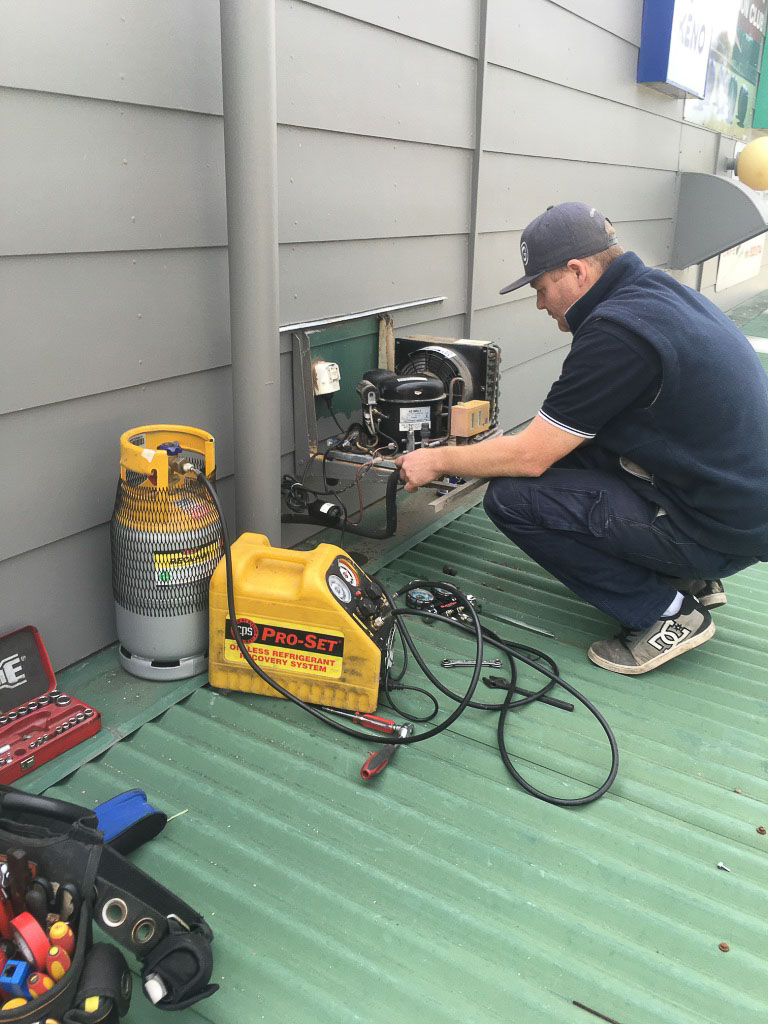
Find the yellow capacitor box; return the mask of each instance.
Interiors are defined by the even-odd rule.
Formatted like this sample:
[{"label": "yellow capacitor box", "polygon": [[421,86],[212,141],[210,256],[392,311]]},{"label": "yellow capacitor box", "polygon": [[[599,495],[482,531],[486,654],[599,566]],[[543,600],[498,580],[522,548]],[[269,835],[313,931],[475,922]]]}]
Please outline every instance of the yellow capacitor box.
[{"label": "yellow capacitor box", "polygon": [[[248,651],[260,668],[288,691],[308,703],[371,713],[377,708],[380,679],[391,663],[395,626],[380,584],[363,572],[341,548],[325,543],[307,552],[272,547],[266,536],[246,532],[236,540],[231,549],[237,627]],[[222,558],[211,578],[209,597],[209,681],[213,687],[273,696],[281,696],[246,663],[234,638],[228,611],[225,562]]]}]

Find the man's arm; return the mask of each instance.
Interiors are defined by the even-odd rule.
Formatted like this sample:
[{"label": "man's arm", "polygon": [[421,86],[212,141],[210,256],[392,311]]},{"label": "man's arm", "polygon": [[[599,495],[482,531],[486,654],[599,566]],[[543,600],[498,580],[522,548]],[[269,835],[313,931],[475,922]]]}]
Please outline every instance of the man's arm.
[{"label": "man's arm", "polygon": [[537,477],[555,463],[584,442],[584,438],[559,428],[537,415],[525,429],[515,435],[493,438],[473,444],[422,448],[398,457],[395,461],[407,491],[412,491],[444,475],[487,478],[503,476],[518,477]]}]

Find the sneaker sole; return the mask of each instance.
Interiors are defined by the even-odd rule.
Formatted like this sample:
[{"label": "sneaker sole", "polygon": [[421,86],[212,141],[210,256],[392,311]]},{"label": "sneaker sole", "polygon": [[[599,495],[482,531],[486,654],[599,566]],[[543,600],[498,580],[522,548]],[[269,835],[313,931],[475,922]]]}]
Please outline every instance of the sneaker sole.
[{"label": "sneaker sole", "polygon": [[696,599],[701,606],[711,609],[723,606],[727,604],[727,595],[720,593],[722,594],[715,594],[710,596],[698,597]]},{"label": "sneaker sole", "polygon": [[594,654],[591,648],[587,652],[589,660],[600,667],[619,674],[632,675],[637,675],[649,672],[675,657],[699,646],[712,637],[715,632],[715,623],[710,623],[708,627],[687,640],[680,643],[670,650],[662,653],[641,665],[625,666],[610,662],[598,655]]}]

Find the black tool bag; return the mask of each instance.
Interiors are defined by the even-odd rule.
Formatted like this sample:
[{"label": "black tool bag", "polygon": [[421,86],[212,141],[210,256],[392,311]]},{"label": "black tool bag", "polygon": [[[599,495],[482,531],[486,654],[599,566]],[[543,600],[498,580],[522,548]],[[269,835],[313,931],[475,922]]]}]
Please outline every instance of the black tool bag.
[{"label": "black tool bag", "polygon": [[[69,970],[45,993],[19,1008],[0,1012],[0,1020],[28,1024],[51,1017],[68,1024],[98,1020],[101,1024],[112,1024],[127,1012],[131,991],[131,976],[124,956],[113,944],[92,942],[92,924],[94,920],[110,937],[133,952],[142,965],[142,978],[147,996],[161,1009],[183,1009],[213,994],[219,986],[210,984],[212,931],[198,913],[104,842],[93,811],[59,800],[29,794],[0,785],[0,854],[6,856],[11,850],[23,850],[38,875],[60,884],[71,883],[82,898],[76,921],[70,921],[77,939]],[[94,1012],[94,999],[99,998],[99,1012]]]}]

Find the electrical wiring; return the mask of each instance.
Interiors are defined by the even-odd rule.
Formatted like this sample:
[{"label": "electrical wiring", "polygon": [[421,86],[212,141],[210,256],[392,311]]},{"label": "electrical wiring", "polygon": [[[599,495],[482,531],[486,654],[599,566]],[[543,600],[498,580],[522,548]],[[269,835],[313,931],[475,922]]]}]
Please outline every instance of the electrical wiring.
[{"label": "electrical wiring", "polygon": [[[615,738],[606,720],[593,704],[559,675],[556,664],[549,656],[530,647],[505,640],[481,624],[473,602],[450,583],[415,580],[398,590],[393,596],[381,587],[388,608],[403,643],[404,664],[398,676],[386,677],[382,687],[384,697],[394,710],[412,722],[425,723],[432,720],[439,709],[438,701],[427,690],[402,685],[409,653],[430,683],[457,705],[444,720],[420,733],[392,735],[380,740],[350,727],[297,697],[274,680],[253,659],[237,628],[233,629],[233,637],[244,660],[256,674],[278,693],[314,717],[342,733],[367,743],[384,742],[389,746],[409,745],[429,739],[445,731],[470,707],[482,710],[498,711],[497,742],[503,764],[521,788],[538,799],[563,807],[583,806],[599,798],[611,787],[618,770],[618,749]],[[513,764],[505,740],[505,725],[509,712],[537,701],[556,685],[560,685],[595,717],[608,738],[611,755],[611,765],[607,776],[598,788],[582,797],[564,798],[543,792],[527,781]],[[474,660],[471,678],[463,694],[455,693],[433,674],[424,660],[404,620],[410,615],[446,623],[465,632],[474,640]],[[484,649],[487,644],[499,649],[509,657],[512,676],[508,692],[501,704],[473,701],[481,673]],[[413,588],[435,588],[454,598],[466,621],[421,609],[396,607],[395,601]],[[182,471],[194,473],[206,488],[218,512],[222,535],[226,573],[227,605],[230,621],[237,624],[230,540],[224,512],[215,489],[204,473],[189,463],[185,463]],[[406,714],[392,703],[392,689],[409,689],[426,695],[436,705],[430,716],[420,717]],[[548,679],[541,689],[527,696],[515,699],[516,678],[514,658],[543,675]]]},{"label": "electrical wiring", "polygon": [[332,406],[332,394],[327,394],[329,395],[324,396],[327,407],[329,413],[333,419],[341,434],[346,430],[340,423]]},{"label": "electrical wiring", "polygon": [[[288,474],[283,475],[281,487],[282,494],[288,508],[294,513],[308,512],[313,498],[319,499],[325,497],[334,499],[342,512],[337,518],[343,536],[348,527],[356,527],[362,523],[364,516],[364,501],[362,489],[363,478],[375,467],[382,457],[382,453],[389,450],[389,445],[365,451],[369,461],[361,464],[356,470],[354,479],[344,487],[331,486],[328,477],[328,467],[332,464],[334,451],[345,443],[345,437],[332,438],[322,460],[322,470],[323,490],[307,486],[306,480],[312,465],[319,456],[319,452],[313,452],[306,463],[300,481]],[[353,521],[341,495],[356,487],[358,504],[357,517]]]},{"label": "electrical wiring", "polygon": [[[321,458],[323,489],[319,490],[308,486],[306,481],[313,464],[321,456],[319,451],[312,452],[304,467],[300,481],[286,474],[282,481],[282,492],[288,508],[294,513],[308,512],[312,497],[319,498],[325,497],[334,498],[342,512],[336,519],[341,521],[342,538],[347,527],[358,527],[364,518],[364,505],[361,482],[363,478],[377,462],[384,452],[394,454],[397,449],[395,442],[380,446],[376,437],[368,435],[361,423],[352,422],[345,428],[341,425],[332,407],[332,394],[324,397],[330,414],[339,430],[339,434],[328,439],[326,449]],[[335,450],[354,448],[368,456],[369,460],[358,468],[352,481],[344,487],[331,486],[328,479],[328,467],[333,462]],[[357,488],[358,511],[356,520],[352,520],[345,504],[340,496],[353,488]],[[364,433],[369,440],[364,443],[362,439]]]}]

